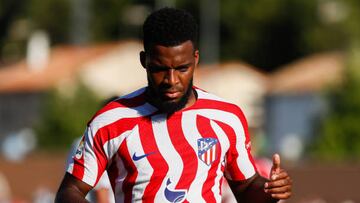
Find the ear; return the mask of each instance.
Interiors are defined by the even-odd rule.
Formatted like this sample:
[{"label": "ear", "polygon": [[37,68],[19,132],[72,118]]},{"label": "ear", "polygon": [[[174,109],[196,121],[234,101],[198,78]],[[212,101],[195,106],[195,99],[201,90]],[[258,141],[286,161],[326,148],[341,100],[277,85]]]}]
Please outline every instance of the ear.
[{"label": "ear", "polygon": [[195,50],[194,52],[195,62],[195,66],[196,68],[199,62],[199,56],[200,58],[199,54],[199,50]]},{"label": "ear", "polygon": [[144,66],[142,67],[146,69],[146,53],[143,51],[141,51],[139,55],[140,55],[140,59],[141,65]]}]

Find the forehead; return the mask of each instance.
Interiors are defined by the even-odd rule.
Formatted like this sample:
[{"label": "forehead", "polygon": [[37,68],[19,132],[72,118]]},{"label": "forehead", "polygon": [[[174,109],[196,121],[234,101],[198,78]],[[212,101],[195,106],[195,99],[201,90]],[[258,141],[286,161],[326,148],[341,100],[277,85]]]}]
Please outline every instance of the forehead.
[{"label": "forehead", "polygon": [[194,49],[193,45],[191,41],[187,41],[179,45],[173,46],[153,45],[150,50],[150,53],[147,54],[148,59],[151,60],[148,62],[157,63],[173,63],[190,62],[194,57]]}]

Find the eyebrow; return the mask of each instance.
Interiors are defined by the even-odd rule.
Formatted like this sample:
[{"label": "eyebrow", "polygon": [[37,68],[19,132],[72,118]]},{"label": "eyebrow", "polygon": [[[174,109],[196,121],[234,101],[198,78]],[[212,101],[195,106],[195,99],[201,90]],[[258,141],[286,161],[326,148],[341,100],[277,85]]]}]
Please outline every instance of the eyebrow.
[{"label": "eyebrow", "polygon": [[[150,68],[154,67],[152,68],[165,69],[170,69],[170,67],[156,64],[157,63],[151,63],[148,65]],[[192,63],[190,62],[188,63],[187,63],[174,67],[174,69],[180,69],[182,68],[191,66]]]},{"label": "eyebrow", "polygon": [[177,69],[191,66],[191,63],[185,63],[187,64],[183,64],[176,67],[174,68]]}]

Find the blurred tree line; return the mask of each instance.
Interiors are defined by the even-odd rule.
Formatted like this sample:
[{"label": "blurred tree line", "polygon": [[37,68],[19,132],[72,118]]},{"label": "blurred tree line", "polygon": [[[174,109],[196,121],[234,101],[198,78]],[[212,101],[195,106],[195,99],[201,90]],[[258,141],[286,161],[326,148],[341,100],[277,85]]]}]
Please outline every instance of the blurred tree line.
[{"label": "blurred tree line", "polygon": [[348,19],[345,21],[343,29],[347,33],[350,40],[350,43],[346,50],[347,54],[345,77],[342,86],[330,89],[326,94],[329,102],[329,111],[321,124],[319,131],[319,135],[316,139],[312,148],[312,153],[315,157],[330,160],[340,160],[349,159],[354,161],[358,161],[360,157],[360,23],[360,12],[359,1],[353,0],[348,0]]},{"label": "blurred tree line", "polygon": [[[333,50],[344,50],[349,44],[350,34],[343,28],[347,21],[347,11],[350,7],[349,3],[357,4],[353,6],[360,7],[359,2],[352,0],[322,0],[314,1],[292,0],[244,0],[240,1],[222,0],[219,8],[220,16],[220,56],[221,60],[241,59],[266,71],[272,71],[280,66],[296,59],[314,52]],[[88,36],[81,36],[88,39],[86,43],[117,40],[127,38],[140,38],[142,20],[155,8],[156,0],[45,0],[0,0],[0,23],[2,31],[0,35],[1,49],[1,62],[6,63],[6,56],[13,56],[10,62],[21,57],[25,54],[20,51],[31,32],[37,29],[48,31],[53,46],[60,43],[74,43],[73,35],[77,28],[83,26]],[[190,11],[199,19],[199,11],[200,1],[178,0],[176,6]]]},{"label": "blurred tree line", "polygon": [[35,126],[35,131],[37,135],[40,148],[48,150],[55,150],[68,149],[74,141],[77,138],[83,135],[87,123],[103,103],[96,95],[96,94],[80,83],[81,84],[73,89],[64,90],[54,89],[48,92],[43,101],[41,116],[42,115],[39,124]]},{"label": "blurred tree line", "polygon": [[345,74],[346,79],[343,83],[341,87],[334,88],[327,92],[327,96],[329,103],[329,111],[321,124],[319,131],[319,135],[312,146],[312,154],[314,157],[328,160],[342,160],[346,159],[359,160],[360,156],[360,76],[360,47],[359,47],[351,53],[350,52],[348,67]]},{"label": "blurred tree line", "polygon": [[[317,52],[340,50],[349,53],[349,62],[345,81],[342,87],[328,92],[329,112],[320,128],[317,140],[312,147],[314,154],[319,157],[329,158],[360,157],[360,98],[360,83],[358,54],[360,49],[360,0],[317,0],[313,1],[295,0],[244,0],[238,1],[222,0],[219,7],[220,17],[220,60],[242,60],[269,72],[298,58]],[[14,62],[25,57],[26,43],[32,32],[39,29],[44,30],[49,34],[52,45],[78,43],[73,36],[79,34],[85,40],[80,43],[92,43],[131,38],[141,38],[141,24],[145,17],[155,8],[156,0],[4,0],[0,0],[0,65]],[[65,99],[55,93],[51,93],[44,108],[44,124],[38,127],[40,142],[44,146],[53,146],[48,139],[52,137],[58,139],[57,146],[65,146],[77,136],[81,135],[87,118],[99,107],[99,100],[88,90],[84,89],[75,94],[83,94],[69,99]],[[182,0],[176,0],[176,6],[192,12],[196,18],[200,18],[199,9],[200,1]],[[82,101],[75,100],[87,98],[84,106]]]}]

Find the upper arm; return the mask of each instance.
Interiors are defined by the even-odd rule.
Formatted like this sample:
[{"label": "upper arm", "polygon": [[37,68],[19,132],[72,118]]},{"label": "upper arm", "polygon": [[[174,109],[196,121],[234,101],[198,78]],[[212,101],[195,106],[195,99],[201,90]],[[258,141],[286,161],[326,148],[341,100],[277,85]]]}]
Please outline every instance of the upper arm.
[{"label": "upper arm", "polygon": [[79,180],[70,174],[66,173],[60,185],[59,189],[57,193],[55,202],[58,203],[65,202],[69,202],[69,200],[79,202],[86,202],[85,197],[86,195],[93,187]]},{"label": "upper arm", "polygon": [[95,186],[97,182],[107,167],[108,161],[109,159],[106,153],[108,147],[104,147],[104,141],[107,141],[107,136],[102,129],[96,130],[93,129],[92,126],[88,126],[76,149],[73,154],[67,167],[67,172],[79,180],[91,186]]},{"label": "upper arm", "polygon": [[84,197],[93,187],[79,180],[70,174],[68,173],[66,173],[64,177],[60,186],[60,188],[73,188],[77,190],[83,194],[84,194]]},{"label": "upper arm", "polygon": [[251,142],[246,119],[243,113],[240,108],[236,106],[231,112],[235,115],[233,121],[229,123],[228,129],[224,129],[229,138],[230,144],[229,150],[227,151],[226,158],[226,163],[225,174],[226,178],[235,181],[244,181],[250,178],[256,174],[256,169],[255,164],[253,158],[251,154]]},{"label": "upper arm", "polygon": [[102,132],[93,130],[91,126],[88,126],[84,134],[79,142],[74,146],[69,158],[67,165],[67,171],[62,181],[57,194],[56,198],[56,202],[86,202],[85,197],[88,192],[94,187],[106,168],[108,161],[105,151],[104,147],[103,138],[107,136],[100,133]]}]

